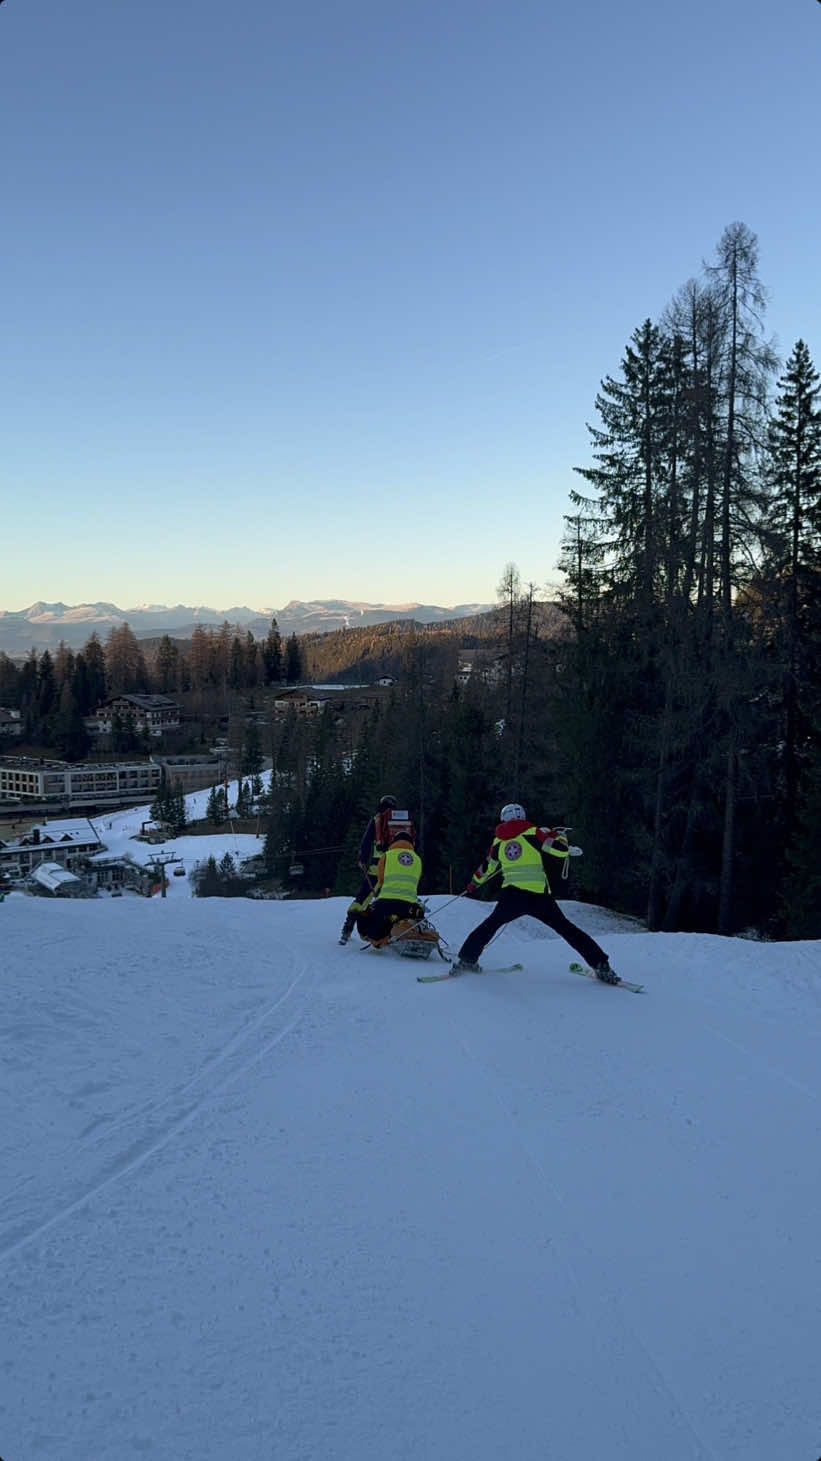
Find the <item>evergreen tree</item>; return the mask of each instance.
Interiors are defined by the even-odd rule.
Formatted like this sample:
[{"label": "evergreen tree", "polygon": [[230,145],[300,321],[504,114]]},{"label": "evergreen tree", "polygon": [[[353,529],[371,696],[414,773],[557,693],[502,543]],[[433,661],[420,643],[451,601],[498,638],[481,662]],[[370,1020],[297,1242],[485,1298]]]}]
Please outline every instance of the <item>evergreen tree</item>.
[{"label": "evergreen tree", "polygon": [[264,759],[259,728],[255,723],[245,724],[240,766],[241,775],[258,776],[264,765]]},{"label": "evergreen tree", "polygon": [[149,809],[151,818],[160,825],[170,826],[171,820],[171,797],[164,774]]},{"label": "evergreen tree", "polygon": [[48,650],[44,650],[40,658],[37,673],[37,688],[36,713],[41,735],[47,743],[51,743],[51,718],[57,706],[57,687],[52,658]]},{"label": "evergreen tree", "polygon": [[174,783],[173,790],[167,802],[168,818],[175,837],[181,835],[187,825],[187,811],[184,791],[181,781],[177,778]]},{"label": "evergreen tree", "polygon": [[5,652],[0,651],[0,705],[6,708],[19,708],[20,682],[20,670]]},{"label": "evergreen tree", "polygon": [[250,813],[250,789],[246,781],[240,779],[238,785],[237,795],[235,807],[237,817],[242,819],[247,818]]},{"label": "evergreen tree", "polygon": [[154,674],[157,692],[170,695],[177,691],[179,670],[180,654],[178,647],[167,634],[161,637],[156,653],[154,663]]},{"label": "evergreen tree", "polygon": [[228,816],[228,809],[226,805],[225,786],[212,786],[208,796],[208,800],[205,810],[205,814],[209,821],[216,827],[221,827]]},{"label": "evergreen tree", "polygon": [[272,618],[271,625],[264,646],[263,654],[264,662],[264,679],[266,684],[277,684],[281,682],[283,675],[282,643],[277,624],[276,618]]},{"label": "evergreen tree", "polygon": [[199,865],[192,871],[192,880],[194,895],[200,897],[211,897],[220,896],[221,888],[221,880],[214,855],[209,855],[204,864]]},{"label": "evergreen tree", "polygon": [[787,873],[783,896],[783,912],[788,936],[799,939],[821,939],[821,864],[818,854],[821,839],[821,736],[808,752],[799,785],[796,823],[792,837],[786,848]]},{"label": "evergreen tree", "polygon": [[60,694],[59,706],[54,717],[53,741],[59,757],[70,762],[81,761],[87,753],[90,743],[90,739],[74,693],[73,680],[64,680]]},{"label": "evergreen tree", "polygon": [[286,640],[285,653],[285,681],[290,685],[303,682],[304,676],[304,665],[302,652],[295,632]]},{"label": "evergreen tree", "polygon": [[94,711],[105,702],[108,695],[108,686],[106,670],[105,652],[95,631],[86,643],[82,652],[87,674],[89,707],[90,711]]},{"label": "evergreen tree", "polygon": [[91,689],[87,662],[82,650],[75,658],[71,688],[78,711],[82,717],[90,715],[92,709],[91,696]]},{"label": "evergreen tree", "polygon": [[807,704],[816,667],[817,638],[813,634],[814,617],[812,610],[821,568],[821,419],[819,378],[805,343],[799,339],[787,363],[769,430],[769,478],[772,493],[768,509],[766,582],[770,586],[771,612],[779,628],[780,656],[783,668],[785,815],[785,830],[788,837],[795,824],[802,746],[807,743],[811,720]]}]

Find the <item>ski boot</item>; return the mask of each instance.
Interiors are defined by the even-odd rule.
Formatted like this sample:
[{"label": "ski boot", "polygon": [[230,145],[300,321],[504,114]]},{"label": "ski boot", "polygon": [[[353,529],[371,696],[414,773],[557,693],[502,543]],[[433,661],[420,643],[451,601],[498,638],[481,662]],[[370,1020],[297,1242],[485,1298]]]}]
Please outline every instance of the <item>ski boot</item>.
[{"label": "ski boot", "polygon": [[597,978],[602,982],[613,985],[617,984],[621,982],[620,977],[610,966],[609,961],[605,960],[604,962],[594,966],[594,972]]},{"label": "ski boot", "polygon": [[450,971],[452,975],[457,975],[466,972],[476,973],[481,972],[481,966],[476,962],[463,959],[460,956],[453,964]]},{"label": "ski boot", "polygon": [[347,916],[343,925],[338,942],[341,946],[347,944],[353,932],[355,925],[355,920],[352,916]]}]

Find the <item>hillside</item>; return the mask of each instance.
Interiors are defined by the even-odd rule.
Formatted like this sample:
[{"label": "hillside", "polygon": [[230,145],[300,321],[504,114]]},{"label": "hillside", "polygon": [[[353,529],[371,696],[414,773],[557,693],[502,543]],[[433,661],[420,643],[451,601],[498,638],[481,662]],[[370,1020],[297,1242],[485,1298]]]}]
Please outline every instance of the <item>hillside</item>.
[{"label": "hillside", "polygon": [[[483,647],[491,659],[502,649],[508,635],[508,617],[506,608],[492,607],[473,614],[440,622],[421,623],[417,620],[398,620],[318,634],[306,634],[301,641],[308,677],[315,681],[336,677],[352,679],[361,676],[369,679],[384,674],[402,674],[409,645],[412,641],[425,649],[431,660],[454,661],[461,649]],[[544,641],[569,633],[569,621],[559,606],[551,602],[538,602],[533,605],[531,633]],[[517,632],[524,633],[520,615]]]},{"label": "hillside", "polygon": [[[525,970],[420,986],[415,963],[335,944],[344,902],[201,903],[174,886],[166,899],[57,904],[11,896],[0,907],[4,956],[4,1122],[0,1249],[5,1305],[0,1453],[6,1458],[184,1461],[417,1461],[576,1461],[784,1461],[818,1455],[821,1419],[816,1347],[821,1124],[821,945],[768,945],[696,935],[647,935],[595,908],[570,905],[623,971],[646,982],[640,998],[572,977],[565,946],[534,924],[509,928],[486,955],[488,965],[520,957]],[[484,910],[442,897],[431,900],[439,929],[456,945]]]}]

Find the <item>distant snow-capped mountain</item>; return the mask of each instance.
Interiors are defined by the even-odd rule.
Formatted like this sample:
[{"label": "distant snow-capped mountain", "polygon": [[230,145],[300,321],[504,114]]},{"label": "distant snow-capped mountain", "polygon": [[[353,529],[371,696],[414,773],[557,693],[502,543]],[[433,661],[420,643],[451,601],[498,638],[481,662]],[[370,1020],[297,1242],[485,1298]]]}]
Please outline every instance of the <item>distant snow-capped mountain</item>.
[{"label": "distant snow-capped mountain", "polygon": [[281,635],[316,633],[383,623],[398,619],[412,619],[425,624],[471,616],[493,607],[487,604],[464,604],[449,608],[415,603],[396,605],[377,604],[331,599],[308,601],[292,600],[281,609],[236,606],[222,610],[204,606],[143,604],[125,610],[105,601],[77,605],[40,601],[21,611],[0,610],[0,651],[17,656],[34,650],[55,649],[61,641],[74,650],[81,648],[94,632],[103,642],[110,630],[127,622],[137,638],[154,638],[167,634],[178,639],[189,639],[198,625],[218,626],[226,622],[260,638],[267,633],[274,616]]}]

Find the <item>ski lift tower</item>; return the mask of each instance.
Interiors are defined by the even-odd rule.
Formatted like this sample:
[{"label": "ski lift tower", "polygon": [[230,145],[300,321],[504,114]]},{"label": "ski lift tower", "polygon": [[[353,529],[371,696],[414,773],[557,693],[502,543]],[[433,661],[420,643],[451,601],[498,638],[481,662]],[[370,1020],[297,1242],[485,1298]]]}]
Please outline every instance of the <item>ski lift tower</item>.
[{"label": "ski lift tower", "polygon": [[166,898],[166,893],[167,881],[165,875],[165,867],[174,863],[182,863],[183,859],[179,856],[175,854],[164,857],[153,855],[148,861],[147,865],[149,869],[159,874],[162,898]]}]

